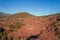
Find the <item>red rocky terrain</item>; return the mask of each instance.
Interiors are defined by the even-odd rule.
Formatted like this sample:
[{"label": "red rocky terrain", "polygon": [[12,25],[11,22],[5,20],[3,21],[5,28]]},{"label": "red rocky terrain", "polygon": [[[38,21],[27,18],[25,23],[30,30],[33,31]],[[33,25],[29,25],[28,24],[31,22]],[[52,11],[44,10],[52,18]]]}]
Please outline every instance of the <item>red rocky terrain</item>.
[{"label": "red rocky terrain", "polygon": [[46,16],[42,16],[38,17],[40,16],[36,16],[26,13],[27,12],[22,12],[20,13],[15,14],[11,15],[8,15],[10,16],[0,18],[0,40],[60,40],[60,13],[50,15]]}]

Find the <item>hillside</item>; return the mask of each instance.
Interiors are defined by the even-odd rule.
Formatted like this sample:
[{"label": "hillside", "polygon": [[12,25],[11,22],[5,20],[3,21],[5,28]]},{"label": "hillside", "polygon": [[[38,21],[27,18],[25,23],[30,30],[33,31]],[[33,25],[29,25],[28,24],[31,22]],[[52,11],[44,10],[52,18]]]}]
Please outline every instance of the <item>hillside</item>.
[{"label": "hillside", "polygon": [[34,15],[32,15],[26,12],[21,12],[14,14],[10,16],[11,18],[11,16],[17,18],[23,18],[30,17],[34,17]]},{"label": "hillside", "polygon": [[[53,14],[44,16],[35,16],[30,14],[26,12],[20,12],[22,13],[18,13],[10,15],[6,17],[1,17],[0,20],[0,40],[60,40],[60,13]],[[3,14],[3,13],[2,12],[2,14]]]}]

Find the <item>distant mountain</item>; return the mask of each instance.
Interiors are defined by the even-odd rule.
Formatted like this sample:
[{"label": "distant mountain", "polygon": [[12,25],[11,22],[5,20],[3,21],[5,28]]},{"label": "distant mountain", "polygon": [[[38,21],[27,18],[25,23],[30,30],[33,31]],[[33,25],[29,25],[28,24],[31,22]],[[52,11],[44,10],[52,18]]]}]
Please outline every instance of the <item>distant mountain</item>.
[{"label": "distant mountain", "polygon": [[0,13],[0,18],[3,18],[8,16],[10,14],[8,14],[1,12]]},{"label": "distant mountain", "polygon": [[11,15],[11,17],[20,18],[32,17],[36,17],[35,16],[30,14],[26,12],[21,12]]},{"label": "distant mountain", "polygon": [[60,15],[60,12],[58,13],[47,15],[48,16],[56,16]]},{"label": "distant mountain", "polygon": [[36,16],[41,18],[42,17],[46,18],[44,17],[53,17],[60,16],[60,12],[58,13],[56,13],[47,15],[41,16]]}]

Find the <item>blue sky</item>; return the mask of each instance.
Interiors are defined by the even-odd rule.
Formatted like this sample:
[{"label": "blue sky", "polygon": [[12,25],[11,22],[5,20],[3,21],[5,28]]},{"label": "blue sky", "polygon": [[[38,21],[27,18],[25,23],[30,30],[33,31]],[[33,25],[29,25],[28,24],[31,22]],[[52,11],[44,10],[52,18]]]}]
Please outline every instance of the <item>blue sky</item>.
[{"label": "blue sky", "polygon": [[3,12],[13,14],[19,12],[27,12],[31,14],[41,16],[42,15],[46,15],[53,14],[59,12],[60,12],[60,0],[0,0],[0,12]]}]

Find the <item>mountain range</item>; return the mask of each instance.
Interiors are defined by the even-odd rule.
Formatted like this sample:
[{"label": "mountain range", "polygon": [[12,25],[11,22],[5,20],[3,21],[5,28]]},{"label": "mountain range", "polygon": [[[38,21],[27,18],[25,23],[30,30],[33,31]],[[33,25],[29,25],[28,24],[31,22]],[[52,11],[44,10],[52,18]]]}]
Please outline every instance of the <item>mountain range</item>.
[{"label": "mountain range", "polygon": [[32,15],[26,12],[21,12],[14,14],[8,14],[1,12],[0,13],[0,40],[60,40],[60,13],[57,13],[43,16],[38,16]]}]

